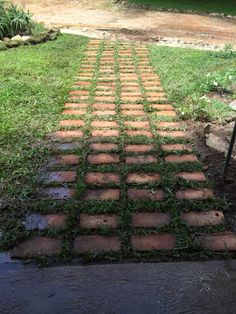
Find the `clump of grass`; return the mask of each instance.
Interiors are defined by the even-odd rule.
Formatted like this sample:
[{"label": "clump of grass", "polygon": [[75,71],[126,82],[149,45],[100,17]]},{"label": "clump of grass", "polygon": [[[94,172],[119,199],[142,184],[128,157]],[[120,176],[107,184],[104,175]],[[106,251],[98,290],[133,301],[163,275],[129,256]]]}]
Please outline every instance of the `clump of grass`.
[{"label": "clump of grass", "polygon": [[22,9],[18,7],[18,6],[11,3],[8,3],[2,0],[0,0],[0,40],[4,37],[12,37],[16,35],[27,35],[31,34],[32,30],[35,26],[35,24],[32,19],[32,15],[28,12],[26,12]]}]

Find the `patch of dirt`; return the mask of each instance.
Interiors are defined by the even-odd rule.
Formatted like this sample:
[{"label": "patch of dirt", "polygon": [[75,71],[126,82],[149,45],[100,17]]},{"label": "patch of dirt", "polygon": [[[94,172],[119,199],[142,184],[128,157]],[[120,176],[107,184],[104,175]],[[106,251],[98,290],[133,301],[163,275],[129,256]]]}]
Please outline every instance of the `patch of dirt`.
[{"label": "patch of dirt", "polygon": [[218,101],[225,104],[230,104],[232,100],[230,99],[229,98],[229,93],[223,93],[215,92],[211,92],[207,94],[207,98]]},{"label": "patch of dirt", "polygon": [[[209,178],[214,184],[214,188],[216,195],[227,200],[230,206],[227,211],[226,218],[235,233],[236,231],[236,159],[231,159],[228,169],[226,181],[224,183],[222,179],[222,174],[225,161],[226,158],[224,153],[219,152],[216,150],[207,146],[206,144],[205,133],[206,123],[197,122],[188,122],[189,129],[193,130],[193,134],[195,143],[195,148],[198,149],[199,153],[201,157],[201,161],[204,165],[205,171]],[[222,138],[226,137],[222,126],[213,125],[215,126],[213,127],[218,129],[218,134],[221,134]]]},{"label": "patch of dirt", "polygon": [[198,48],[211,49],[216,49],[222,47],[227,43],[231,43],[236,49],[236,19],[229,18],[182,13],[150,11],[141,9],[130,8],[128,10],[123,7],[112,5],[110,0],[99,0],[95,2],[91,2],[74,0],[53,0],[49,1],[43,0],[14,0],[15,3],[22,5],[35,15],[36,20],[43,22],[50,27],[58,27],[69,30],[77,30],[79,34],[100,38],[104,37],[108,39],[118,38],[125,40],[152,41],[162,45],[185,46],[189,47],[194,46]]}]

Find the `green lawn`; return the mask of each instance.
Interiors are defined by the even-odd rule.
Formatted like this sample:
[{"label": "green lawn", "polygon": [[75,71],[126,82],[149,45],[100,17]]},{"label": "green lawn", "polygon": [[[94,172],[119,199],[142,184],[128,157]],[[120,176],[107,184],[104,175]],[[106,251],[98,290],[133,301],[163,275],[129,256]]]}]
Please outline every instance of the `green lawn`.
[{"label": "green lawn", "polygon": [[223,13],[229,15],[236,15],[236,4],[234,0],[227,0],[223,1],[219,0],[195,0],[191,1],[187,0],[128,0],[129,3],[143,6],[154,9],[177,9],[183,11],[192,10],[197,12],[212,13]]}]

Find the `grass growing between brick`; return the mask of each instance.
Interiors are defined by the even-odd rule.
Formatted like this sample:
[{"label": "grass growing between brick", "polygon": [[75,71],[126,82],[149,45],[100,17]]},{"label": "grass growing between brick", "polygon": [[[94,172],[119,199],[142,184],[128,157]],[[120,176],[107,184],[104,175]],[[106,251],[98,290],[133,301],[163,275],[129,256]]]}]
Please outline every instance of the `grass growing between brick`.
[{"label": "grass growing between brick", "polygon": [[203,0],[193,1],[195,0],[190,1],[186,0],[128,0],[128,3],[135,4],[135,5],[153,9],[172,9],[172,10],[176,9],[182,12],[191,11],[202,13],[222,13],[228,15],[236,15],[235,1],[231,0],[227,0],[223,2],[220,0],[206,0],[208,1]]},{"label": "grass growing between brick", "polygon": [[[184,124],[172,127],[160,127],[161,123],[175,123],[179,121],[172,106],[168,104],[156,75],[149,64],[147,49],[134,44],[108,43],[101,41],[91,41],[88,49],[85,54],[86,39],[64,36],[60,38],[61,48],[57,48],[57,55],[69,45],[73,48],[70,55],[58,57],[68,64],[55,63],[59,68],[42,72],[42,62],[39,67],[44,85],[39,94],[33,93],[36,101],[42,101],[43,110],[33,116],[33,120],[38,122],[40,132],[35,132],[33,138],[27,123],[24,137],[28,140],[27,145],[33,149],[41,148],[41,153],[35,152],[36,157],[31,167],[32,162],[21,161],[27,175],[27,182],[18,177],[23,188],[28,187],[27,194],[18,196],[20,189],[5,187],[6,195],[11,195],[16,199],[2,213],[3,228],[2,248],[10,248],[26,240],[44,238],[53,240],[53,257],[46,257],[34,253],[34,258],[43,263],[67,261],[79,256],[83,261],[156,260],[164,260],[188,258],[208,258],[215,254],[201,247],[195,236],[202,233],[223,233],[226,229],[224,224],[207,225],[198,227],[189,225],[183,220],[181,214],[194,212],[200,213],[204,210],[224,210],[225,203],[212,197],[185,200],[177,197],[177,192],[190,189],[210,192],[211,184],[207,181],[186,180],[175,175],[181,172],[201,172],[202,168],[191,145],[191,140],[185,137]],[[59,214],[65,221],[62,228],[55,228],[26,230],[20,221],[25,215],[31,213],[45,215]],[[71,171],[77,175],[75,180],[62,182],[57,180],[36,182],[39,170],[43,173],[63,171]],[[149,226],[134,225],[134,218],[141,214],[159,214],[167,219],[168,223]],[[151,249],[139,250],[135,245],[140,245],[140,237],[147,239],[163,235],[169,249]],[[57,155],[78,157],[78,162],[61,164],[48,162]],[[51,192],[59,188],[64,192],[73,191],[73,196],[59,197],[55,200]],[[57,42],[52,44],[40,46],[44,53],[56,49]],[[105,251],[85,250],[81,243],[85,246],[102,245]],[[155,50],[151,50],[152,62],[159,66],[155,58],[159,53]],[[168,162],[169,157],[176,159],[182,158],[182,162]],[[25,141],[19,141],[19,135],[16,140],[22,145],[21,151],[25,149]],[[68,130],[79,131],[72,139]],[[47,191],[47,198],[40,196],[38,192]],[[91,215],[97,215],[92,222],[96,226],[91,228]],[[60,120],[67,121],[67,125],[58,126]],[[170,151],[165,150],[171,143],[175,148]],[[148,178],[140,182],[140,173]],[[58,85],[53,90],[51,85],[55,80]],[[95,221],[101,219],[101,215],[105,215],[101,224]],[[15,182],[12,174],[8,184]],[[8,177],[5,173],[2,178],[7,182]],[[65,110],[81,110],[63,112],[63,102]],[[73,86],[68,98],[69,87]],[[220,252],[224,257],[228,252]],[[57,74],[53,81],[52,73]],[[163,83],[167,83],[163,74]],[[79,67],[78,76],[74,77]],[[159,62],[164,67],[164,61]],[[111,132],[109,137],[105,132]],[[12,158],[12,164],[17,165]],[[134,106],[142,109],[137,110]]]}]

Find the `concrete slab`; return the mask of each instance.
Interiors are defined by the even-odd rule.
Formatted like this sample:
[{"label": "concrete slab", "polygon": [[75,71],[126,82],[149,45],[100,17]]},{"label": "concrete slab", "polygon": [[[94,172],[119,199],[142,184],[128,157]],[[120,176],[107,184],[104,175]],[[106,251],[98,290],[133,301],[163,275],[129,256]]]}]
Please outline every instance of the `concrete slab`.
[{"label": "concrete slab", "polygon": [[212,313],[216,314],[229,313],[236,313],[236,261],[211,261],[209,262],[192,262],[148,264],[123,264],[55,267],[43,269],[31,267],[11,269],[7,268],[0,270],[0,313],[29,314],[55,314],[69,313],[84,314],[141,314],[184,313],[201,314]]}]

